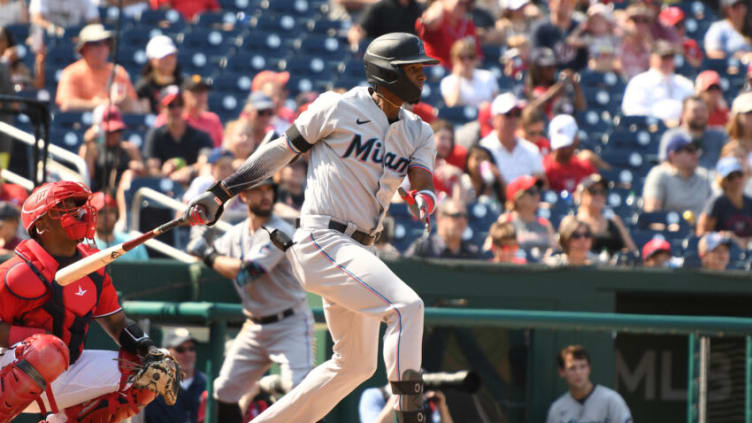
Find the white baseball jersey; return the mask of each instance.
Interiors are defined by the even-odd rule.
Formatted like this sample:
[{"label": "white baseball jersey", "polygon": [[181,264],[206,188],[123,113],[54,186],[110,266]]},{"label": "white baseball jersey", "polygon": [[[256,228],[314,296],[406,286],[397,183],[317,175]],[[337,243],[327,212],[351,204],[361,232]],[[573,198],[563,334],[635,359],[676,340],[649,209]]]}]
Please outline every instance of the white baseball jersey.
[{"label": "white baseball jersey", "polygon": [[[250,220],[246,219],[232,228],[214,243],[215,250],[221,255],[237,258],[243,261],[253,261],[264,269],[265,273],[240,287],[237,282],[233,284],[241,299],[244,310],[253,317],[258,317],[274,315],[290,308],[295,308],[307,303],[307,295],[294,275],[289,262],[285,257],[285,253],[271,243],[268,232],[260,228],[251,234]],[[273,214],[265,226],[271,231],[276,228],[290,236],[294,233],[293,226]]]},{"label": "white baseball jersey", "polygon": [[343,94],[328,92],[318,97],[293,123],[303,137],[309,144],[316,144],[311,150],[304,204],[300,215],[324,215],[344,223],[354,223],[361,231],[373,234],[381,230],[381,222],[396,190],[407,174],[409,168],[420,167],[432,173],[436,154],[431,127],[416,115],[404,109],[400,110],[398,121],[390,125],[384,113],[373,100],[368,87],[356,87]]},{"label": "white baseball jersey", "polygon": [[633,423],[631,413],[626,403],[618,393],[606,387],[596,385],[591,393],[582,401],[575,400],[568,391],[551,405],[547,419],[547,423]]}]

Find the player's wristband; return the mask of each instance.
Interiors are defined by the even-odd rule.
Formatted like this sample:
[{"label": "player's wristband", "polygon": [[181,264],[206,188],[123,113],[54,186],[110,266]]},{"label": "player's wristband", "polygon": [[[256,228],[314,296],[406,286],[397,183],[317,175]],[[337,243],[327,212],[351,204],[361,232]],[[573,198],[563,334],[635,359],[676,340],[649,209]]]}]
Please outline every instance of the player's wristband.
[{"label": "player's wristband", "polygon": [[143,331],[135,322],[130,321],[127,327],[123,329],[119,337],[119,342],[121,347],[128,352],[138,355],[139,357],[143,357],[147,355],[150,347],[154,346],[153,340],[147,335]]},{"label": "player's wristband", "polygon": [[11,346],[33,335],[46,333],[45,329],[21,326],[11,325],[9,330],[8,339],[8,346]]},{"label": "player's wristband", "polygon": [[210,187],[208,191],[215,195],[221,202],[223,204],[231,198],[232,194],[223,182],[224,181],[219,181]]},{"label": "player's wristband", "polygon": [[211,251],[203,257],[203,261],[207,267],[212,268],[214,263],[216,259],[219,255],[212,247]]}]

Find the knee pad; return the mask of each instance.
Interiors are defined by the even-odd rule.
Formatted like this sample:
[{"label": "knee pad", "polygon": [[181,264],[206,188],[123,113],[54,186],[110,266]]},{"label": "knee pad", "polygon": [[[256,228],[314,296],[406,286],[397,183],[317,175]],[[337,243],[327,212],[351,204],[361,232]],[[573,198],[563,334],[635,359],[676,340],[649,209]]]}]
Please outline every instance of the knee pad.
[{"label": "knee pad", "polygon": [[400,396],[399,403],[399,410],[394,411],[398,423],[423,423],[427,422],[427,418],[423,408],[423,388],[424,386],[422,377],[419,371],[409,369],[404,371],[400,382],[392,381],[390,383],[392,394]]},{"label": "knee pad", "polygon": [[119,391],[103,395],[83,403],[66,409],[65,413],[70,423],[115,423],[120,422],[139,413],[141,409],[155,399],[156,394],[150,390],[134,388],[130,388],[122,392]]},{"label": "knee pad", "polygon": [[34,401],[40,402],[40,409],[45,410],[40,398],[43,392],[47,391],[49,400],[55,412],[56,410],[55,401],[48,386],[63,372],[68,368],[69,362],[68,348],[60,339],[54,336],[45,334],[37,334],[28,338],[15,348],[16,360],[0,370],[0,423],[5,423],[10,421],[19,414],[30,404]]}]

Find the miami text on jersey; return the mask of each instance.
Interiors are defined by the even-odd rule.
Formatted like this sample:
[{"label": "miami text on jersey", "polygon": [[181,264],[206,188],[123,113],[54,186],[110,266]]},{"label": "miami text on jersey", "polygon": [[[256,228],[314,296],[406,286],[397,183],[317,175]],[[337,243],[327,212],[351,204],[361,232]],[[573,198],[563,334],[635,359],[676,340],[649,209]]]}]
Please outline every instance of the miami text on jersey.
[{"label": "miami text on jersey", "polygon": [[341,158],[348,158],[354,151],[354,157],[362,161],[371,161],[375,163],[384,163],[384,166],[401,173],[406,169],[409,163],[409,159],[404,157],[397,157],[397,155],[391,152],[384,153],[381,148],[383,143],[377,138],[371,138],[362,143],[360,134],[355,134],[350,144]]}]

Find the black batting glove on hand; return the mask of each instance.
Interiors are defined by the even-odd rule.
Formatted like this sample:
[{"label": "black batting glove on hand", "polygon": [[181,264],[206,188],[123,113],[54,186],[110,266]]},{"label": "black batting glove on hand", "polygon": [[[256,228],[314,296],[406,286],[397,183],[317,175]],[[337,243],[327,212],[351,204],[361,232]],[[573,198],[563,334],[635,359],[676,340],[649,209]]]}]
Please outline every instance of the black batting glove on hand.
[{"label": "black batting glove on hand", "polygon": [[218,254],[213,246],[209,245],[206,240],[203,236],[194,239],[190,241],[186,247],[186,251],[190,254],[199,258],[209,267],[211,268],[213,267],[213,263]]},{"label": "black batting glove on hand", "polygon": [[224,203],[232,197],[220,180],[206,191],[191,201],[188,207],[184,213],[183,217],[191,226],[200,225],[214,225],[222,215]]}]

